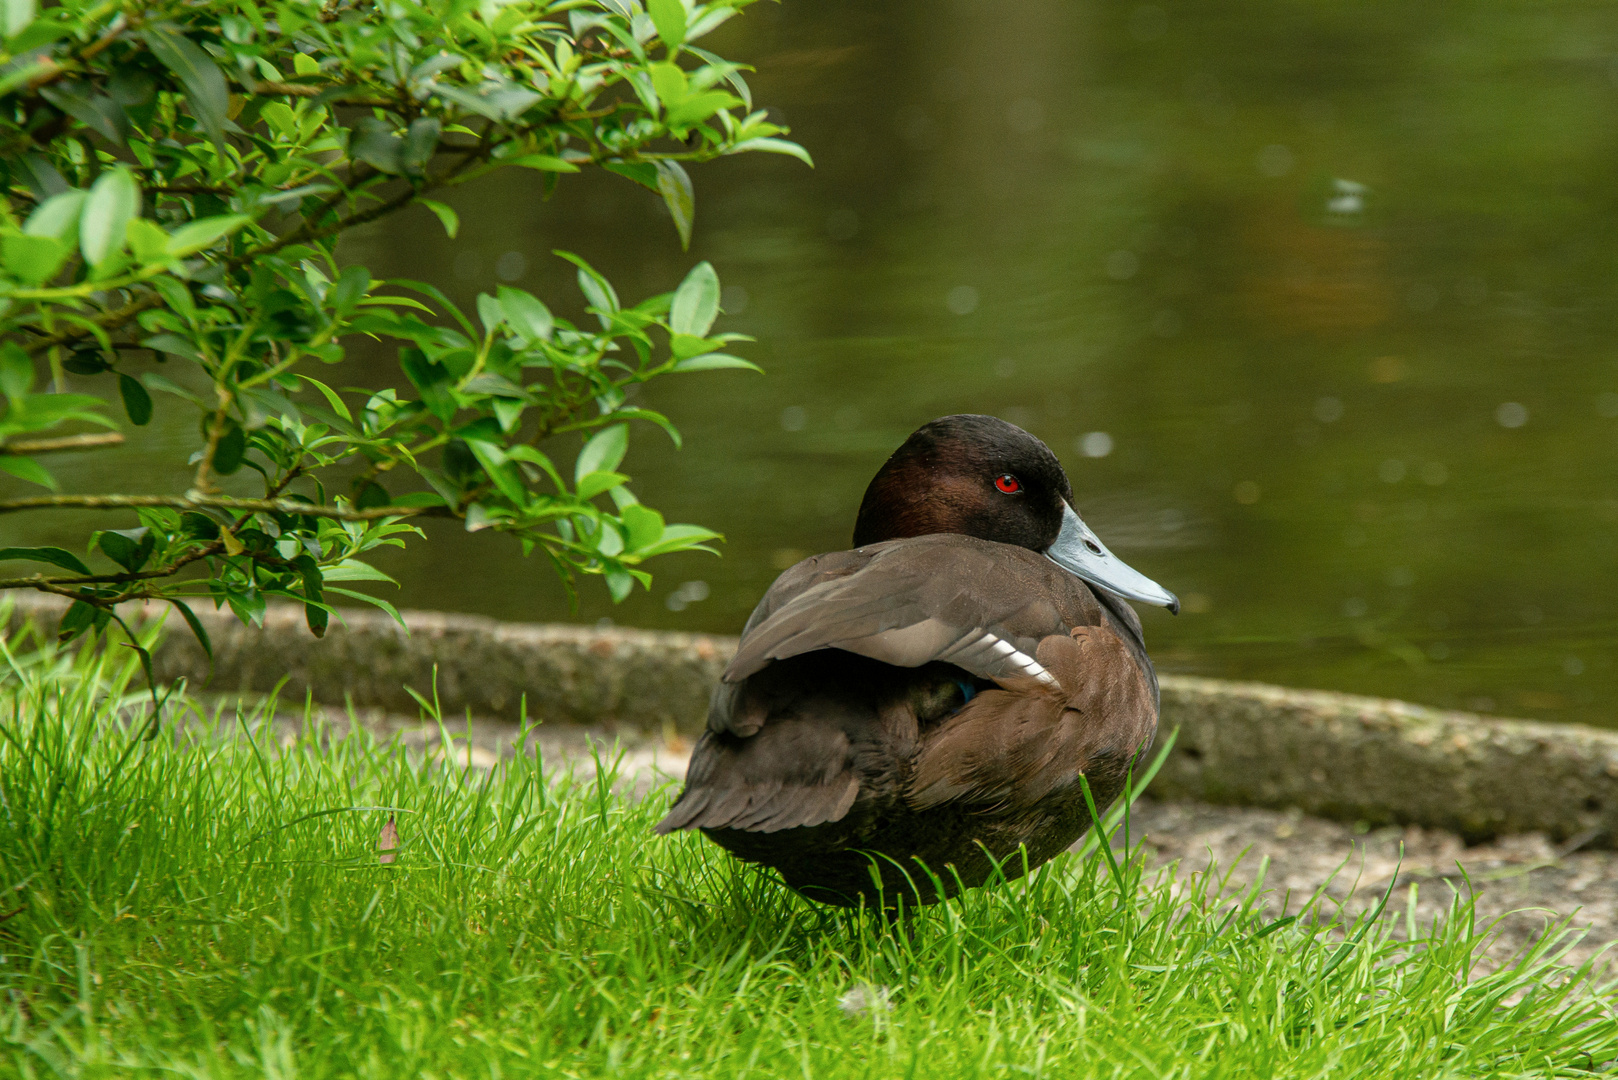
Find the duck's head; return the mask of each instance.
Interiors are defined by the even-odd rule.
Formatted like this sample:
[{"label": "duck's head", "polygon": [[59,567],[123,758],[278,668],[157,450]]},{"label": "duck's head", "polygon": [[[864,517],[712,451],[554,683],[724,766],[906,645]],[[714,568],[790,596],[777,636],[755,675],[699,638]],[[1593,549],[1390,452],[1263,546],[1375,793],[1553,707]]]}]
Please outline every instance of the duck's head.
[{"label": "duck's head", "polygon": [[957,533],[1038,551],[1082,579],[1124,597],[1179,612],[1176,596],[1112,555],[1074,510],[1071,484],[1056,457],[1042,441],[1018,427],[992,416],[963,414],[939,418],[919,428],[887,461],[870,483],[859,510],[853,540],[854,546],[936,533]]}]

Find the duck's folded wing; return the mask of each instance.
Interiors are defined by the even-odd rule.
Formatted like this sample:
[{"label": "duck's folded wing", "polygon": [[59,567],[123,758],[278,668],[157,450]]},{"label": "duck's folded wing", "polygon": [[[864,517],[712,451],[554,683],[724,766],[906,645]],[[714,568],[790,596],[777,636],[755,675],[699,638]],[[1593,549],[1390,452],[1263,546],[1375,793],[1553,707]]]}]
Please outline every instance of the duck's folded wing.
[{"label": "duck's folded wing", "polygon": [[761,603],[723,680],[737,684],[773,661],[831,647],[904,668],[944,661],[996,682],[1030,677],[1048,684],[1055,681],[1032,655],[1040,638],[1066,630],[1052,597],[1073,592],[1077,583],[1033,552],[955,535],[920,537],[817,558],[815,567],[783,575]]},{"label": "duck's folded wing", "polygon": [[1097,802],[1111,801],[1107,788],[1149,744],[1156,728],[1157,712],[1150,686],[1121,639],[1108,628],[1082,626],[1067,636],[1051,636],[1038,645],[1037,658],[1060,679],[1059,688],[1024,686],[1021,691],[986,691],[949,719],[921,745],[905,801],[916,811],[955,801],[1002,808],[1027,808],[1054,792],[1075,787],[1081,773],[1090,774]]}]

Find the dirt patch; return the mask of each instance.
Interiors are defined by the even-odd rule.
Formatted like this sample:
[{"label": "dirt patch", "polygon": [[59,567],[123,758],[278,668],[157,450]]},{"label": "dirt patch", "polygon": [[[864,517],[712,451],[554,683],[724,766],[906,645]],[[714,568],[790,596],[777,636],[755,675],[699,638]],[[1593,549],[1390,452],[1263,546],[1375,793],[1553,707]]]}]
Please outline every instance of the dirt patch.
[{"label": "dirt patch", "polygon": [[1412,899],[1418,928],[1447,912],[1457,891],[1472,890],[1479,926],[1493,925],[1498,936],[1488,955],[1496,963],[1535,942],[1549,925],[1565,917],[1585,934],[1567,958],[1576,964],[1595,956],[1618,936],[1618,854],[1608,851],[1573,851],[1553,844],[1541,833],[1519,834],[1468,847],[1455,833],[1415,826],[1369,830],[1309,816],[1298,810],[1282,811],[1191,802],[1160,802],[1147,799],[1138,803],[1130,824],[1136,836],[1143,835],[1159,867],[1174,864],[1179,875],[1203,872],[1212,864],[1216,873],[1227,875],[1231,889],[1246,891],[1263,871],[1268,908],[1273,915],[1296,912],[1319,889],[1326,903],[1353,915],[1373,908],[1391,890],[1386,911],[1401,933]]}]

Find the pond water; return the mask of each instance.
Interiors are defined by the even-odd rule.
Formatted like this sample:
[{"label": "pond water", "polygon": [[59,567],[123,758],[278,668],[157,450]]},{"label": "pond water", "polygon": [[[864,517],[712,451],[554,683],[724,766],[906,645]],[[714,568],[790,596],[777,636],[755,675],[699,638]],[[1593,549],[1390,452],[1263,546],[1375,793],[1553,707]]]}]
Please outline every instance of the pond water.
[{"label": "pond water", "polygon": [[383,273],[433,278],[462,300],[511,280],[565,309],[580,306],[558,246],[591,258],[629,298],[669,289],[697,259],[712,260],[726,286],[724,328],[758,336],[746,350],[768,373],[717,372],[652,386],[647,398],[683,428],[682,452],[653,430],[637,434],[626,464],[643,498],[670,516],[723,530],[725,554],[661,560],[653,589],[615,608],[594,581],[572,615],[546,563],[525,560],[502,539],[444,528],[384,565],[404,582],[397,603],[524,620],[579,620],[734,633],[776,573],[807,553],[846,547],[863,486],[888,453],[920,422],[949,412],[993,412],[1043,437],[1069,467],[1081,513],[1117,553],[1185,599],[1183,615],[1143,609],[1148,641],[1161,670],[1339,689],[1512,715],[1617,726],[1618,368],[1614,274],[1618,237],[1618,32],[1610,4],[1320,4],[1278,0],[1135,4],[1043,0],[795,0],[756,6],[713,38],[713,49],[756,64],[754,94],[781,114],[818,166],[757,154],[697,167],[698,225],[688,254],[654,196],[615,176],[570,176],[547,202],[530,174],[501,177],[458,195],[462,238],[452,245],[424,210],[356,239],[347,251]]}]

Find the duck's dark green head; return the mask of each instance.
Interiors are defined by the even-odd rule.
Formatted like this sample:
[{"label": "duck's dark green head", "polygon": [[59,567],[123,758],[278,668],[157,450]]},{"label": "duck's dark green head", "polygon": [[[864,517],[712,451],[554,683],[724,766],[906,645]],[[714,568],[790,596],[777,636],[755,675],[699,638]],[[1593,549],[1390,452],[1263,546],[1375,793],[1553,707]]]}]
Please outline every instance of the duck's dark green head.
[{"label": "duck's dark green head", "polygon": [[1084,580],[1131,599],[1179,610],[1176,597],[1111,554],[1074,511],[1072,487],[1057,458],[1041,440],[1005,421],[986,415],[962,414],[936,419],[915,431],[878,471],[867,489],[856,520],[853,546],[936,533],[958,533],[1041,552]]}]

